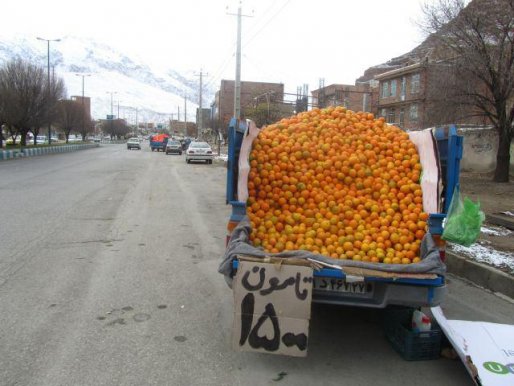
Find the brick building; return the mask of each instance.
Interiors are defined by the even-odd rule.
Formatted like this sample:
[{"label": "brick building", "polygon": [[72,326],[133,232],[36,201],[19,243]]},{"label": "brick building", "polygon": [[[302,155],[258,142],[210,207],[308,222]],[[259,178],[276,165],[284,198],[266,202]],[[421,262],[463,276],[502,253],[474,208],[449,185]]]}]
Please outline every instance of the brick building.
[{"label": "brick building", "polygon": [[75,96],[71,96],[71,100],[75,101],[81,104],[83,103],[84,109],[85,114],[86,112],[86,117],[90,117],[91,115],[91,101],[90,97]]},{"label": "brick building", "polygon": [[334,84],[311,91],[312,99],[312,103],[313,107],[343,106],[350,110],[357,111],[366,111],[370,112],[376,109],[375,103],[377,91],[376,82],[370,81],[366,82],[360,82],[355,85]]},{"label": "brick building", "polygon": [[[254,82],[245,81],[241,81],[241,117],[245,116],[245,108],[254,107],[258,100],[272,102],[277,101],[282,102],[284,97],[284,84],[280,83]],[[212,128],[218,129],[225,135],[230,120],[234,114],[234,104],[235,82],[232,80],[222,80],[220,87],[215,96],[215,101],[212,107],[213,112],[212,116],[213,120]]]}]

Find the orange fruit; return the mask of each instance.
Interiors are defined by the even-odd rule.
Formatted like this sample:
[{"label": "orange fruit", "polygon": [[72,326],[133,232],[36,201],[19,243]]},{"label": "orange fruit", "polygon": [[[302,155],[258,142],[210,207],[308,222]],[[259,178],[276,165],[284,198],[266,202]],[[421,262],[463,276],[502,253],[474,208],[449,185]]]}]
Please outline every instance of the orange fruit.
[{"label": "orange fruit", "polygon": [[416,149],[405,132],[393,126],[385,125],[383,118],[375,119],[372,114],[351,111],[341,107],[330,107],[325,109],[315,109],[284,119],[261,130],[254,142],[249,159],[248,192],[247,212],[252,226],[250,241],[270,252],[285,250],[303,249],[337,258],[398,264],[415,261],[419,251],[419,241],[425,234],[428,217],[422,206],[422,192],[419,182],[421,167]]}]

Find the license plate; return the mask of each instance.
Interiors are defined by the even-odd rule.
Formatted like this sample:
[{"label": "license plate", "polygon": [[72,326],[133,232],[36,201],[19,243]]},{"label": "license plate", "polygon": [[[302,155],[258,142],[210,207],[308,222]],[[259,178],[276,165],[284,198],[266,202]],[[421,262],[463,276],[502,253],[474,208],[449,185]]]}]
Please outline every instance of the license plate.
[{"label": "license plate", "polygon": [[314,290],[326,291],[346,293],[366,294],[373,291],[373,287],[371,283],[361,282],[347,282],[343,279],[323,277],[314,277],[313,286]]}]

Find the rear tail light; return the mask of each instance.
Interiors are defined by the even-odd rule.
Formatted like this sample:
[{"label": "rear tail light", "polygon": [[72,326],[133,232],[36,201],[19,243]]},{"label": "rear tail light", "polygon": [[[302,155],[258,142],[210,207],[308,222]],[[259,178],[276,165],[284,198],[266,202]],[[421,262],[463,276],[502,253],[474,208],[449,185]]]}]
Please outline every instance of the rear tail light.
[{"label": "rear tail light", "polygon": [[227,229],[230,234],[233,230],[238,224],[238,222],[236,221],[229,221],[227,225]]},{"label": "rear tail light", "polygon": [[188,150],[188,154],[194,154],[194,151],[192,150]]}]

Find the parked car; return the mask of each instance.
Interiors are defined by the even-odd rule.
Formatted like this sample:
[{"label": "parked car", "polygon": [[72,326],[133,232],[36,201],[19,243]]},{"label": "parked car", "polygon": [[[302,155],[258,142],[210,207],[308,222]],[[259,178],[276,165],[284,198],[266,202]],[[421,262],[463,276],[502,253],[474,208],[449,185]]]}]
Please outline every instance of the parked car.
[{"label": "parked car", "polygon": [[48,143],[47,138],[46,136],[42,135],[38,135],[36,138],[36,144],[44,144]]},{"label": "parked car", "polygon": [[127,142],[127,149],[130,150],[134,148],[140,150],[141,150],[141,147],[139,139],[136,137],[131,137]]},{"label": "parked car", "polygon": [[182,155],[182,146],[180,142],[178,141],[171,141],[169,140],[166,145],[165,151],[166,153],[166,155],[172,153],[172,154],[175,153],[181,155]]},{"label": "parked car", "polygon": [[186,162],[189,163],[194,160],[198,160],[205,161],[209,164],[212,164],[213,158],[214,158],[212,150],[209,144],[205,142],[191,142],[188,147],[186,153]]}]

